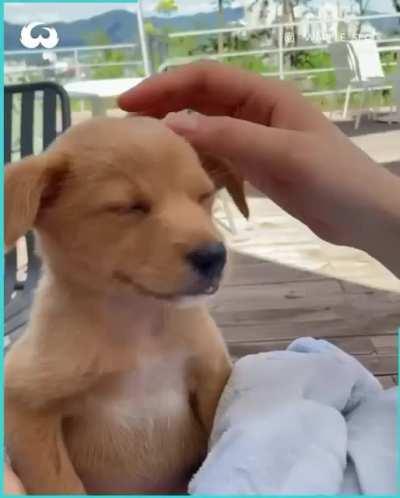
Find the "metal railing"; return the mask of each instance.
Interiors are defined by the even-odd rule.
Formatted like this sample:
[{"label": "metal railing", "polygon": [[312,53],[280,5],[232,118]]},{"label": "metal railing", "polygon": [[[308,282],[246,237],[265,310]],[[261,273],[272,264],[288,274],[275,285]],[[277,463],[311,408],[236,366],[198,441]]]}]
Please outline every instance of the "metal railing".
[{"label": "metal railing", "polygon": [[[32,81],[35,76],[48,79],[55,79],[60,82],[73,79],[81,80],[90,77],[91,72],[104,68],[120,68],[124,77],[143,75],[143,63],[138,44],[122,44],[59,48],[50,51],[45,49],[5,51],[5,77],[6,83],[22,76]],[[195,56],[188,56],[165,60],[157,69],[161,70],[172,63],[188,62],[200,58],[210,58],[218,60],[223,60],[251,56],[269,56],[277,58],[276,70],[262,72],[263,75],[283,79],[294,77],[300,77],[309,78],[322,73],[335,72],[335,67],[325,67],[301,69],[294,68],[287,63],[290,59],[289,55],[299,51],[310,52],[327,50],[329,42],[321,43],[309,43],[301,45],[287,44],[285,38],[285,33],[288,28],[299,27],[304,21],[274,23],[269,25],[249,26],[235,26],[226,28],[197,30],[168,33],[168,39],[225,35],[238,35],[261,32],[267,32],[276,45],[257,48],[250,48],[246,50],[230,50]],[[400,13],[360,16],[355,16],[333,19],[310,19],[306,21],[311,25],[315,24],[340,23],[347,24],[381,19],[396,18],[400,20]],[[381,53],[394,52],[400,52],[400,35],[377,39],[378,48]],[[344,93],[345,89],[331,89],[319,91],[305,91],[304,93],[310,96]],[[124,53],[124,60],[104,60],[106,51],[113,52],[119,51]],[[42,59],[42,55],[50,52],[56,54],[56,61],[45,65]],[[393,66],[397,62],[383,62],[383,66]],[[25,62],[31,57],[32,64]]]},{"label": "metal railing", "polygon": [[[201,57],[217,60],[222,60],[253,55],[277,55],[278,61],[278,70],[262,72],[263,76],[278,77],[283,80],[288,76],[301,75],[305,76],[323,73],[333,72],[338,68],[331,67],[303,69],[294,69],[285,67],[286,54],[303,51],[309,52],[327,50],[329,43],[335,40],[324,43],[310,43],[306,45],[285,46],[285,29],[293,27],[300,27],[304,21],[294,21],[296,22],[274,23],[269,25],[249,26],[196,30],[177,32],[168,34],[170,39],[204,36],[208,35],[217,36],[221,34],[228,35],[239,35],[251,33],[277,31],[277,46],[237,51],[225,51],[205,55]],[[332,18],[328,20],[319,18],[306,20],[309,24],[313,24],[342,23],[346,24],[373,20],[393,18],[399,19],[399,33],[400,31],[400,12],[391,14],[382,14],[336,18]],[[376,39],[379,53],[395,52],[400,53],[400,36]],[[309,96],[318,95],[328,95],[336,93],[344,93],[346,89],[332,89],[332,90],[309,92],[303,92]],[[164,61],[162,68],[167,67],[169,63],[178,64],[180,57]],[[187,56],[180,59],[186,63],[199,58],[195,56]],[[382,62],[383,67],[394,66],[397,62]]]},{"label": "metal railing", "polygon": [[[6,83],[13,81],[20,75],[31,75],[32,79],[36,73],[39,77],[53,73],[55,79],[63,79],[64,76],[70,79],[84,79],[91,70],[98,68],[103,68],[120,67],[124,69],[130,68],[133,76],[138,73],[143,74],[143,62],[140,55],[138,44],[120,44],[88,46],[47,49],[23,50],[4,51],[5,67],[5,77]],[[101,61],[107,52],[115,52],[126,53],[126,59],[119,61]],[[52,63],[37,63],[38,59],[43,60],[43,54],[55,54],[56,60]],[[36,62],[29,64],[29,59]],[[132,57],[138,54],[140,58]]]}]

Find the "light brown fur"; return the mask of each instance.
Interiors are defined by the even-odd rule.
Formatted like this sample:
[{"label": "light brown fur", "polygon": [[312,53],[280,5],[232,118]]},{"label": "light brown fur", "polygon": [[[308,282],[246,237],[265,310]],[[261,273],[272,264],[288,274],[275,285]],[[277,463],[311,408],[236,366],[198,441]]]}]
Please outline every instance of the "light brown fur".
[{"label": "light brown fur", "polygon": [[[222,339],[204,304],[198,303],[186,308],[179,307],[180,297],[197,289],[200,283],[185,262],[185,254],[199,245],[221,239],[211,220],[212,195],[213,185],[205,171],[192,147],[159,122],[149,118],[97,118],[70,129],[40,156],[27,158],[6,168],[5,178],[6,246],[10,247],[28,230],[34,227],[40,247],[44,268],[27,329],[7,354],[5,368],[5,414],[6,444],[14,467],[30,494],[130,493],[185,493],[188,480],[204,458],[217,402],[230,372],[230,361]],[[208,173],[221,185],[227,184],[242,210],[247,212],[241,182],[221,163],[213,161]]]}]

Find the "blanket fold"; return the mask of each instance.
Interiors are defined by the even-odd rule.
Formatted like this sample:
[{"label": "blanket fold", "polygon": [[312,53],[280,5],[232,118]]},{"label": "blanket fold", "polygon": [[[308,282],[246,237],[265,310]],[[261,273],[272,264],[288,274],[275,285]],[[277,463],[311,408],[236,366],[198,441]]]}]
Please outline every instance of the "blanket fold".
[{"label": "blanket fold", "polygon": [[384,392],[378,381],[357,360],[326,341],[303,338],[293,342],[287,350],[246,356],[238,361],[220,399],[209,444],[209,455],[190,483],[189,490],[190,494],[331,494],[397,494],[396,477],[396,388]]}]

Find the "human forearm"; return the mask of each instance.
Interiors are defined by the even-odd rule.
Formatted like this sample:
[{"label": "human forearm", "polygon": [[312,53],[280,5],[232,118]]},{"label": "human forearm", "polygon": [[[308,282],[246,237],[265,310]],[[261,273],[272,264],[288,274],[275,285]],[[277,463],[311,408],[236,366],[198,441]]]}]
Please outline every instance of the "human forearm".
[{"label": "human forearm", "polygon": [[365,239],[360,241],[360,248],[365,250],[377,259],[398,277],[400,277],[400,178],[386,171],[382,171],[382,184],[377,190],[377,194],[375,204],[370,211],[365,213],[365,216],[371,216],[371,232],[367,234]]}]

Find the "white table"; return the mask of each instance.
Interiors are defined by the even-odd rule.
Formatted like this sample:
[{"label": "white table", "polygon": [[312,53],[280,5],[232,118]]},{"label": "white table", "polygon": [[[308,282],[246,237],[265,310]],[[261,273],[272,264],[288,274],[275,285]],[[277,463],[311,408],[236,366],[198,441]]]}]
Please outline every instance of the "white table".
[{"label": "white table", "polygon": [[122,93],[142,82],[144,78],[119,78],[117,79],[87,80],[71,82],[64,85],[65,89],[71,98],[87,100],[91,103],[92,115],[95,116],[106,115],[107,107],[114,104],[117,97]]}]

